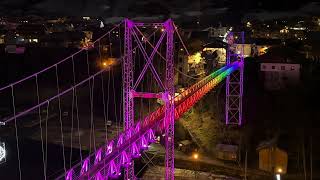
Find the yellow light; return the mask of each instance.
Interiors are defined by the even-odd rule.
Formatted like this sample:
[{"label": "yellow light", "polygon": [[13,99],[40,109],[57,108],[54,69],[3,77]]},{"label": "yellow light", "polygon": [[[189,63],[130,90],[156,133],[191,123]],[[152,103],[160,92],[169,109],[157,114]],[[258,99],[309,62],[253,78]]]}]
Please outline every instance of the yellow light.
[{"label": "yellow light", "polygon": [[100,66],[103,68],[111,67],[112,66],[116,64],[117,63],[115,58],[106,58],[108,59],[104,59]]},{"label": "yellow light", "polygon": [[284,171],[280,168],[279,167],[277,171],[280,173],[282,173]]},{"label": "yellow light", "polygon": [[193,155],[193,159],[197,160],[199,158],[199,154],[198,153],[194,153]]},{"label": "yellow light", "polygon": [[164,28],[163,29],[162,27],[161,32],[164,32]]},{"label": "yellow light", "polygon": [[201,62],[202,59],[201,54],[202,53],[198,52],[193,55],[188,56],[188,63],[193,63],[197,64]]}]

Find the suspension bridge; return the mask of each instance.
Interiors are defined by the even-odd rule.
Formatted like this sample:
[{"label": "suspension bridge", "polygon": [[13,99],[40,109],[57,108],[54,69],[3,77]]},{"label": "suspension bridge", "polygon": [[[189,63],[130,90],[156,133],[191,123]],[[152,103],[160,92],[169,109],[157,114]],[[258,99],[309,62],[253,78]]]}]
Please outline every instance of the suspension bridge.
[{"label": "suspension bridge", "polygon": [[[165,144],[165,168],[164,177],[168,180],[174,179],[174,123],[196,103],[222,81],[226,80],[226,108],[225,113],[226,125],[232,125],[241,126],[242,120],[243,70],[244,66],[243,48],[234,48],[236,43],[244,43],[244,34],[240,32],[237,36],[230,32],[226,38],[228,44],[226,65],[208,75],[180,93],[175,93],[175,69],[174,64],[176,57],[175,51],[177,44],[181,45],[186,53],[188,52],[177,27],[171,19],[161,23],[143,23],[125,19],[91,44],[56,63],[36,73],[1,88],[0,93],[6,97],[10,112],[1,118],[2,127],[12,129],[15,135],[18,179],[24,179],[22,156],[19,146],[22,133],[19,133],[19,129],[23,129],[23,122],[30,113],[36,114],[35,118],[39,122],[43,168],[41,172],[43,179],[52,179],[49,175],[48,158],[48,130],[50,122],[50,106],[56,106],[57,116],[57,126],[60,134],[60,140],[56,143],[61,145],[61,154],[63,161],[63,171],[53,179],[75,180],[80,179],[92,179],[99,180],[123,178],[129,180],[137,179],[134,168],[134,160],[140,157],[142,152],[148,149],[149,145],[155,142],[155,134],[164,134]],[[82,111],[80,107],[81,97],[89,99],[88,106],[90,112],[88,119],[89,137],[82,137],[80,117]],[[115,68],[112,62],[103,62],[104,56],[115,57],[121,65],[122,79],[121,96],[115,87],[115,80],[110,80]],[[24,85],[33,87],[30,96],[34,95],[35,99],[29,104],[20,105],[18,92]],[[122,129],[118,127],[112,138],[108,136],[110,129],[106,125],[110,115],[109,109],[113,109],[118,125],[123,122]],[[49,77],[54,80],[49,82],[54,85],[55,92],[48,95],[41,91],[40,82]],[[75,148],[73,140],[78,143],[80,160],[72,161],[74,154],[65,153],[65,147],[70,146]],[[104,143],[97,143],[97,118],[101,114],[104,132],[102,138]],[[90,55],[96,51],[99,69],[95,71],[90,62]],[[71,118],[64,118],[64,101],[71,103]],[[149,113],[143,115],[142,111],[144,102],[149,102]],[[83,153],[83,142],[89,138],[88,153]],[[80,92],[84,85],[88,88],[88,96],[85,96]],[[70,133],[66,133],[65,126],[71,123]],[[109,79],[106,86],[104,77],[107,72]],[[115,109],[120,103],[121,109]],[[94,114],[100,108],[102,112]],[[110,88],[110,81],[114,83]],[[109,90],[113,88],[113,95]],[[108,54],[102,50],[107,49]]]}]

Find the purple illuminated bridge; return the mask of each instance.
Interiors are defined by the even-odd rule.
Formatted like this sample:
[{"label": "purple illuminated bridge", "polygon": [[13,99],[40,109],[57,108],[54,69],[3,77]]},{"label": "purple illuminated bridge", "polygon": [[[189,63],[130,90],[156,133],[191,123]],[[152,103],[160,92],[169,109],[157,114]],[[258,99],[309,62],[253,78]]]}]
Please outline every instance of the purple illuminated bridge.
[{"label": "purple illuminated bridge", "polygon": [[[225,40],[229,45],[227,52],[226,65],[202,79],[176,96],[174,89],[174,73],[175,69],[174,64],[174,35],[176,34],[183,46],[187,54],[188,52],[178,32],[178,28],[170,19],[162,23],[139,23],[126,19],[123,22],[117,25],[103,36],[78,52],[47,68],[35,74],[0,89],[0,91],[11,90],[13,97],[13,107],[15,107],[14,88],[22,82],[32,79],[36,79],[37,85],[37,93],[39,98],[38,80],[38,76],[46,71],[55,70],[57,78],[57,94],[42,102],[38,98],[38,102],[36,105],[21,111],[14,111],[13,115],[5,119],[3,123],[8,124],[29,113],[40,108],[53,100],[58,100],[60,110],[60,97],[67,93],[76,93],[77,88],[85,83],[93,83],[95,78],[109,68],[105,68],[91,75],[88,69],[88,77],[77,84],[75,80],[72,86],[66,90],[60,91],[59,86],[58,68],[62,64],[70,60],[74,68],[74,57],[81,52],[86,52],[88,61],[88,51],[98,45],[99,49],[104,37],[109,37],[109,46],[111,50],[111,43],[110,37],[112,33],[115,33],[115,29],[120,28],[116,33],[123,33],[123,39],[119,38],[123,45],[120,49],[121,53],[122,68],[123,128],[124,130],[115,138],[107,140],[105,145],[97,149],[86,157],[83,157],[81,161],[69,169],[64,166],[64,172],[57,179],[73,180],[92,179],[97,180],[116,179],[121,176],[122,169],[124,169],[124,178],[127,180],[132,180],[136,179],[134,169],[134,159],[139,158],[142,151],[147,150],[150,144],[155,142],[155,133],[164,133],[166,154],[165,159],[165,180],[174,180],[174,122],[177,120],[204,96],[218,84],[226,78],[226,125],[241,125],[242,121],[243,68],[243,47],[237,46],[239,42],[243,44],[243,32],[236,39],[233,33],[229,33]],[[142,119],[135,119],[134,114],[136,110],[133,101],[138,98],[151,99],[162,99],[163,105]],[[145,78],[148,69],[154,80],[153,84],[157,86],[159,90],[155,92],[149,91],[143,91],[139,86]],[[135,67],[137,51],[144,61],[144,65],[137,73]],[[154,67],[154,61],[160,59],[163,65]],[[148,29],[153,30],[158,30],[161,32],[153,33],[149,32]],[[93,90],[90,88],[90,99]],[[46,178],[46,173],[44,169],[44,175]],[[61,109],[60,111],[60,121],[61,119]],[[119,31],[122,27],[123,31]],[[150,42],[152,38],[154,42]]]}]

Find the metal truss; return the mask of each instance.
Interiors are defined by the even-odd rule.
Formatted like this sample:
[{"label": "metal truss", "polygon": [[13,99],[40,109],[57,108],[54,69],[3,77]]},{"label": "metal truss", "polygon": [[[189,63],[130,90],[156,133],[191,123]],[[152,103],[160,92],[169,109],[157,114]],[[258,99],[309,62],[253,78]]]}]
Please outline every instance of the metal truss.
[{"label": "metal truss", "polygon": [[243,121],[242,118],[242,109],[243,87],[243,82],[244,60],[244,32],[236,33],[230,32],[227,37],[228,44],[227,55],[227,59],[226,64],[227,66],[234,62],[240,62],[240,68],[236,71],[228,76],[226,80],[226,100],[225,119],[227,125],[241,125]]},{"label": "metal truss", "polygon": [[[165,125],[169,128],[166,128],[166,164],[166,179],[170,180],[174,179],[174,104],[173,100],[174,94],[174,83],[173,50],[173,38],[174,30],[172,21],[170,19],[163,23],[136,23],[126,18],[125,23],[125,55],[126,57],[123,66],[123,96],[124,102],[123,106],[124,126],[126,131],[133,127],[134,121],[134,114],[133,99],[138,97],[141,98],[162,98],[165,102]],[[161,35],[151,54],[148,56],[146,49],[142,44],[139,35],[144,36],[138,28],[140,25],[145,27],[152,26],[152,28],[155,26],[165,28]],[[153,64],[153,59],[165,36],[167,36],[166,61],[166,79],[162,81]],[[136,92],[137,87],[141,82],[148,68],[150,69],[154,78],[159,86],[163,91],[162,93],[140,92]],[[146,63],[135,83],[133,77],[132,40],[133,36],[146,62]],[[129,180],[135,179],[134,172],[134,166],[132,161],[125,170],[125,179]]]}]

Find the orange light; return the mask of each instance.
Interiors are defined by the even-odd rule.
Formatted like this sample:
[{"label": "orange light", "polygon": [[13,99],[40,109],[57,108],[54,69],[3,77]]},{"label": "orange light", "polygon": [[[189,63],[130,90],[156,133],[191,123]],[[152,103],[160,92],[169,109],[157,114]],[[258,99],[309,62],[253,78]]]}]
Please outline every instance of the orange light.
[{"label": "orange light", "polygon": [[199,158],[199,154],[198,153],[194,153],[193,155],[193,159],[197,160]]},{"label": "orange light", "polygon": [[107,66],[107,63],[105,62],[103,62],[103,66]]}]

